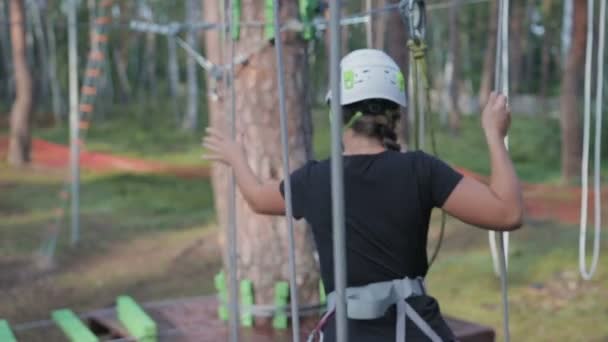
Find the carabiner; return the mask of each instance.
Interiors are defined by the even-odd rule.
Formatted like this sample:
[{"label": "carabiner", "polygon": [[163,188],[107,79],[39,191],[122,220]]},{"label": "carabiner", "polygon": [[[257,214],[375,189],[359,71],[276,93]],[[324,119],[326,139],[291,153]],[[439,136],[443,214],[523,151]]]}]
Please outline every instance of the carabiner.
[{"label": "carabiner", "polygon": [[426,29],[426,8],[424,0],[401,0],[399,4],[399,11],[405,25],[408,26],[410,38],[418,41],[422,41],[425,39]]}]

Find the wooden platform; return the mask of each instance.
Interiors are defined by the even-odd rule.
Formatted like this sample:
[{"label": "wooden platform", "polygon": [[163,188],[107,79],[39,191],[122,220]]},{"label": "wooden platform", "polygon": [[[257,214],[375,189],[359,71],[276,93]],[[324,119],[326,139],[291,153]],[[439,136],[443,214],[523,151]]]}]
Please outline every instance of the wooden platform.
[{"label": "wooden platform", "polygon": [[[182,300],[151,303],[143,306],[145,310],[157,323],[159,330],[159,341],[164,342],[172,341],[183,342],[227,341],[228,337],[227,325],[218,319],[216,311],[217,302],[214,296],[208,296]],[[496,333],[490,328],[462,320],[446,317],[448,323],[460,342],[494,342]],[[118,320],[114,311],[110,310],[98,315],[91,315],[88,320],[91,329],[106,339],[128,337],[128,334]],[[243,329],[241,331],[241,337],[243,341],[252,342],[264,342],[268,341],[287,342],[292,340],[290,330],[278,331],[269,328]],[[307,334],[314,326],[314,321],[310,320],[303,322],[302,330],[302,340],[306,340]]]}]

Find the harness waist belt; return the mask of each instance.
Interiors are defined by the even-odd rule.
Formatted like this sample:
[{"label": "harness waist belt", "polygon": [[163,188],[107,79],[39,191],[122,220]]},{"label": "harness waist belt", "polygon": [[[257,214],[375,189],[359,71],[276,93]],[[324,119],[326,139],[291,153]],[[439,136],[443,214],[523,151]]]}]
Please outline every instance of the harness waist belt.
[{"label": "harness waist belt", "polygon": [[[366,320],[378,319],[384,316],[386,312],[392,305],[396,305],[397,310],[396,331],[396,342],[406,342],[406,317],[412,320],[421,331],[434,342],[441,342],[442,340],[432,329],[428,324],[405,300],[405,299],[415,296],[420,296],[425,294],[424,281],[421,277],[414,279],[406,278],[389,281],[374,283],[359,287],[350,287],[346,289],[347,317],[351,319]],[[336,307],[336,292],[331,292],[327,298],[327,311],[326,315],[333,313]]]}]

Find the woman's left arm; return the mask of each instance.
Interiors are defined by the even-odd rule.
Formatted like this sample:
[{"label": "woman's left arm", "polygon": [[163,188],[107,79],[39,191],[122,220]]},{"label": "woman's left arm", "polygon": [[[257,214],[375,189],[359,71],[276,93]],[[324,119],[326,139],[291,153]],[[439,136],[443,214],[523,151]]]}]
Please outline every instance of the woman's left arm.
[{"label": "woman's left arm", "polygon": [[213,128],[207,128],[207,135],[204,139],[203,146],[210,152],[202,157],[210,161],[221,162],[233,168],[237,184],[243,196],[252,210],[259,214],[272,215],[285,215],[285,203],[280,191],[278,182],[263,182],[256,176],[248,164],[241,144],[232,140],[227,138],[224,134]]}]

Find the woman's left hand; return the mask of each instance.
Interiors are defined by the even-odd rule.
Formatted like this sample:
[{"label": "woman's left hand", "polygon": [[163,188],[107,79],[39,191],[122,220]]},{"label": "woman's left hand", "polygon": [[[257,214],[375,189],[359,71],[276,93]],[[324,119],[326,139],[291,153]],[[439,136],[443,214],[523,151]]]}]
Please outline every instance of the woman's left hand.
[{"label": "woman's left hand", "polygon": [[208,153],[203,155],[203,159],[221,162],[230,166],[232,166],[240,159],[244,159],[244,151],[241,144],[232,140],[223,133],[216,129],[209,126],[206,130],[207,134],[203,140],[203,145],[208,151]]}]

